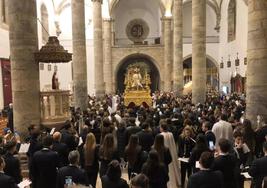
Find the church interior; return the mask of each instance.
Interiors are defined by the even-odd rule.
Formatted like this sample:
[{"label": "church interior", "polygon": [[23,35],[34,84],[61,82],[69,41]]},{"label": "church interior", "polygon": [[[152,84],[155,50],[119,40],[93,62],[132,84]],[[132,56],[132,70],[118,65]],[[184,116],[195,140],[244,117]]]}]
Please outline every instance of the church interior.
[{"label": "church interior", "polygon": [[[101,188],[176,188],[180,187],[197,188],[196,184],[199,173],[216,166],[216,158],[232,152],[237,159],[238,172],[234,171],[235,185],[226,174],[232,174],[231,169],[215,169],[222,172],[223,188],[257,188],[267,186],[267,160],[261,162],[266,169],[255,170],[260,159],[267,155],[267,51],[267,0],[0,0],[0,166],[0,187],[8,185],[1,176],[2,172],[14,178],[19,187],[48,188],[60,188],[65,186]],[[158,187],[153,182],[154,175],[148,173],[155,149],[159,161],[163,162],[162,156],[156,147],[158,135],[163,135],[165,148],[169,148],[172,160],[167,165],[167,181]],[[38,160],[37,154],[45,149],[57,152],[61,162],[65,159],[66,165],[56,166],[57,183],[49,182],[35,174],[46,174],[41,163],[51,165],[46,161],[35,164],[34,159]],[[20,178],[12,176],[12,172],[5,172],[9,164],[5,157],[10,151],[19,164]],[[61,169],[72,166],[78,155],[78,169],[86,173],[87,183]],[[212,156],[204,150],[196,155],[196,160],[191,164],[192,153],[197,150],[198,142],[204,134],[206,144]],[[117,161],[122,168],[120,184],[115,184],[108,175],[111,170],[116,168]],[[139,170],[135,169],[139,145],[148,158]],[[112,146],[105,145],[110,135],[119,154],[118,159],[106,156]],[[69,147],[66,156],[55,148],[56,141]],[[208,157],[215,161],[212,166],[204,166]],[[149,149],[144,149],[147,144],[149,135],[153,135]],[[228,140],[231,150],[222,152]],[[217,140],[208,140],[210,131]],[[11,146],[14,141],[17,149],[13,151]],[[53,141],[53,146],[48,145],[50,137]],[[133,144],[136,135],[138,147]],[[145,182],[146,178],[148,182],[138,185],[139,180]],[[62,184],[58,183],[60,177],[64,180]],[[69,142],[73,138],[74,148]],[[160,181],[164,175],[158,173]],[[94,143],[90,146],[90,136]],[[38,150],[37,143],[42,146]],[[198,162],[201,167],[195,167]],[[229,124],[231,129],[226,130]]]}]

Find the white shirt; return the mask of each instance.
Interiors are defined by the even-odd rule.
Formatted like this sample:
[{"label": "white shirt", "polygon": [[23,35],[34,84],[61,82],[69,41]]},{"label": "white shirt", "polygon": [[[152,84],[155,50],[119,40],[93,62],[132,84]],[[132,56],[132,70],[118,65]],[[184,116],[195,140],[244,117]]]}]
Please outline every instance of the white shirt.
[{"label": "white shirt", "polygon": [[233,140],[233,129],[231,124],[225,121],[221,120],[219,122],[215,123],[212,129],[212,131],[214,134],[216,138],[216,146],[218,146],[219,140],[222,138],[227,139],[232,142]]}]

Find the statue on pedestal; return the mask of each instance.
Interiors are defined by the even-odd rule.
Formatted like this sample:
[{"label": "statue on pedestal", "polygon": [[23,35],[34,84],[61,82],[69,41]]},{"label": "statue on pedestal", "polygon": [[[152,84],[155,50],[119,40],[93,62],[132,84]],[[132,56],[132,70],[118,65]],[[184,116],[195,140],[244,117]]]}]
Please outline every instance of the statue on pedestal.
[{"label": "statue on pedestal", "polygon": [[54,90],[58,90],[59,88],[59,84],[57,75],[57,71],[54,71],[52,79],[52,89]]}]

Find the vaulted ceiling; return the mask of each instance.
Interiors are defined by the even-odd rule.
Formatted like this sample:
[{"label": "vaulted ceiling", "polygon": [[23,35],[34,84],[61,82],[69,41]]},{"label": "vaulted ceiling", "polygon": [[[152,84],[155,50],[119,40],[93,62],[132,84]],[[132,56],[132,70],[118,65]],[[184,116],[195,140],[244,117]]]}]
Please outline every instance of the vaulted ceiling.
[{"label": "vaulted ceiling", "polygon": [[[222,2],[227,0],[207,0],[207,4],[213,9],[216,15],[216,24],[215,28],[218,32],[220,28],[221,12]],[[56,15],[60,15],[63,10],[70,6],[70,4],[71,0],[52,0],[54,6],[54,10]],[[171,11],[172,9],[173,0],[154,0],[158,2],[162,15],[164,15],[166,11],[167,10]],[[102,0],[107,2],[108,4],[109,10],[109,14],[112,15],[112,12],[121,0]],[[183,0],[185,4],[186,3],[190,3],[193,1],[191,0]],[[248,0],[242,0],[247,4],[248,4]],[[86,3],[91,0],[85,0]]]}]

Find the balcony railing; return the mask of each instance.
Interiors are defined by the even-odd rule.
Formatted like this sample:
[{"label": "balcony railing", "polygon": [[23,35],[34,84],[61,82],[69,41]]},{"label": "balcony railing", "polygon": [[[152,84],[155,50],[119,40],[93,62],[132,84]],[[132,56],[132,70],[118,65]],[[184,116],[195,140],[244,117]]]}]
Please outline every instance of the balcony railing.
[{"label": "balcony railing", "polygon": [[153,37],[145,39],[142,43],[135,43],[127,38],[115,38],[115,46],[122,46],[137,45],[160,45],[161,43],[162,42],[160,37]]},{"label": "balcony railing", "polygon": [[[153,37],[145,39],[143,43],[138,43],[136,44],[127,38],[115,38],[115,45],[113,46],[137,46],[144,45],[142,46],[150,45],[148,46],[154,45],[158,45],[163,44],[163,38],[159,37]],[[219,43],[219,36],[206,36],[206,43]],[[192,36],[184,36],[183,39],[183,44],[192,44]]]},{"label": "balcony railing", "polygon": [[64,122],[70,119],[70,91],[68,90],[52,90],[50,91],[44,91],[40,92],[41,112],[41,123],[45,126],[50,127],[54,127],[62,125]]}]

